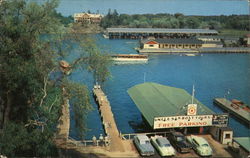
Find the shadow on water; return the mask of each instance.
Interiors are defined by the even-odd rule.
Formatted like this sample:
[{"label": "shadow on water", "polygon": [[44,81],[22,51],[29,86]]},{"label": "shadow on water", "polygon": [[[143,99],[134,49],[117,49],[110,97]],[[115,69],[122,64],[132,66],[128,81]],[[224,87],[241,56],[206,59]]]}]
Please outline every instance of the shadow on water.
[{"label": "shadow on water", "polygon": [[135,132],[135,133],[139,133],[152,132],[153,130],[143,116],[141,114],[141,118],[143,119],[139,120],[135,120],[137,121],[133,120],[129,121],[128,122],[131,127]]}]

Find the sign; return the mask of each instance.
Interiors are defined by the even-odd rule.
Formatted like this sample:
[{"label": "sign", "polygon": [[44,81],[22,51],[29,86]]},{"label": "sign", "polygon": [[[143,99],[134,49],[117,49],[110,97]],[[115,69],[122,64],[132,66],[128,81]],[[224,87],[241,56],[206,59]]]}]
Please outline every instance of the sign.
[{"label": "sign", "polygon": [[197,113],[197,104],[188,104],[187,113],[187,115],[196,115]]},{"label": "sign", "polygon": [[228,114],[214,114],[213,116],[212,123],[214,126],[225,127],[227,127],[228,123],[228,118],[229,120]]},{"label": "sign", "polygon": [[191,127],[209,126],[212,126],[212,123],[213,115],[201,115],[189,116],[185,115],[183,116],[178,116],[160,117],[155,117],[154,120],[154,124],[153,128],[155,129],[170,128],[174,128]]}]

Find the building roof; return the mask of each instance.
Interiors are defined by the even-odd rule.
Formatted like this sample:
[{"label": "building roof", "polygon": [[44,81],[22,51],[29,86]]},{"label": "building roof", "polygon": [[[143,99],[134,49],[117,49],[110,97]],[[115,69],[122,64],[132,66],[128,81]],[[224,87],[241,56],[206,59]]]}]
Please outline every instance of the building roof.
[{"label": "building roof", "polygon": [[249,152],[250,152],[250,137],[235,137],[233,138],[235,142],[236,142],[246,150]]},{"label": "building roof", "polygon": [[[181,115],[186,115],[187,106],[186,105],[190,103],[191,103],[191,96],[188,92],[183,89],[167,86],[155,83],[150,82],[146,82],[146,83],[136,85],[136,86],[131,87],[128,91],[128,93],[142,114],[149,124],[153,127],[154,119],[154,117],[161,117]],[[213,114],[214,112],[194,98],[194,103],[198,104],[197,111],[197,115]]]},{"label": "building roof", "polygon": [[162,39],[158,38],[160,39],[150,40],[142,40],[141,42],[145,44],[146,43],[155,41],[156,42],[162,44],[160,43],[167,44],[201,44],[205,43],[201,40],[199,40],[195,38],[160,38]]},{"label": "building roof", "polygon": [[219,33],[215,30],[203,29],[173,29],[157,28],[107,28],[107,32],[110,33],[122,33],[120,32],[127,33],[175,33],[192,34],[217,34]]},{"label": "building roof", "polygon": [[92,18],[99,18],[104,16],[100,14],[96,14],[84,13],[75,13],[74,16],[74,18],[79,18],[84,16],[88,16]]}]

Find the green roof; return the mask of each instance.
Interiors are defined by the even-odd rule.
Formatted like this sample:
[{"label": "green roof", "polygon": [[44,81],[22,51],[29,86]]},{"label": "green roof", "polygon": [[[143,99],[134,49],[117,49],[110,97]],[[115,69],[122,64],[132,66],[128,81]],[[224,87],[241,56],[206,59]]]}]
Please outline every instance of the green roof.
[{"label": "green roof", "polygon": [[[186,115],[187,106],[186,105],[191,103],[191,99],[192,97],[188,92],[183,89],[167,86],[155,83],[149,82],[148,82],[134,86],[128,90],[128,93],[142,114],[149,124],[153,127],[154,119],[154,117],[162,117],[171,116]],[[214,114],[214,112],[194,98],[194,104],[198,104],[197,111],[197,115],[205,115]]]},{"label": "green roof", "polygon": [[236,142],[246,150],[249,152],[250,152],[250,137],[235,137],[233,138],[235,142]]}]

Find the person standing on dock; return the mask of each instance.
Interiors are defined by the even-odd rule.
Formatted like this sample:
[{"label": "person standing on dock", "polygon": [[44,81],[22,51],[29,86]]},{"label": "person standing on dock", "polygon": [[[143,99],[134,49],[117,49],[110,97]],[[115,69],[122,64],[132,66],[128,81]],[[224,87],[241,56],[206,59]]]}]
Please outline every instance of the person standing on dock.
[{"label": "person standing on dock", "polygon": [[100,142],[100,146],[103,146],[104,142],[104,139],[101,133],[99,137]]},{"label": "person standing on dock", "polygon": [[97,139],[94,135],[92,138],[93,144],[95,147],[97,144]]}]

